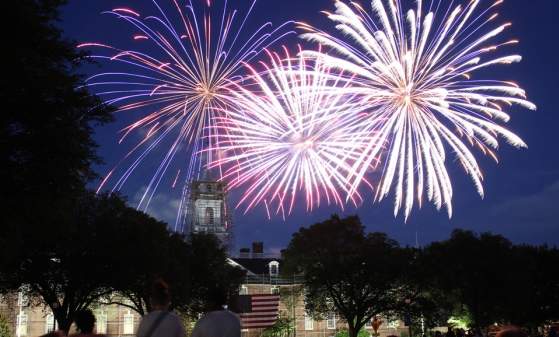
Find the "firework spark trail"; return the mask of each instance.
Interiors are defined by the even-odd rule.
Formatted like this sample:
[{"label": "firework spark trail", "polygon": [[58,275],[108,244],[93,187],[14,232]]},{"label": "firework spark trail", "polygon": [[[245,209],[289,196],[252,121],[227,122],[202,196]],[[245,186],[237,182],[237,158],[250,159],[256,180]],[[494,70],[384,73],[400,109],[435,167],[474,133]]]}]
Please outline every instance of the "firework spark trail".
[{"label": "firework spark trail", "polygon": [[[359,111],[363,104],[346,93],[351,81],[341,73],[335,73],[323,64],[300,57],[292,59],[284,47],[286,57],[267,51],[270,63],[261,63],[266,70],[260,72],[247,64],[251,77],[246,79],[254,83],[255,88],[233,84],[228,95],[235,103],[235,108],[222,115],[215,124],[223,135],[212,150],[226,154],[209,165],[225,167],[223,179],[227,181],[230,188],[244,186],[245,190],[238,206],[245,203],[247,211],[259,204],[264,204],[269,217],[270,207],[275,207],[275,213],[288,214],[292,212],[297,195],[302,195],[305,199],[308,212],[320,204],[321,200],[343,207],[351,187],[351,165],[374,139],[368,131],[362,131],[362,117]],[[362,200],[358,192],[349,196],[352,203],[357,204]]]},{"label": "firework spark trail", "polygon": [[[479,194],[483,197],[482,172],[470,148],[475,146],[483,153],[497,160],[495,153],[501,137],[515,147],[526,147],[525,143],[516,135],[497,123],[509,121],[509,115],[504,111],[503,106],[519,105],[535,111],[535,105],[526,100],[525,92],[514,83],[505,81],[472,79],[472,73],[497,64],[508,64],[521,61],[520,55],[494,56],[488,54],[504,46],[516,44],[515,40],[490,45],[491,41],[509,27],[510,23],[494,26],[497,15],[494,11],[501,0],[484,9],[480,0],[470,0],[467,4],[445,7],[441,1],[417,0],[417,7],[408,11],[404,17],[400,0],[371,0],[372,15],[357,3],[346,4],[337,0],[335,13],[325,12],[344,36],[340,38],[303,23],[299,26],[306,31],[302,36],[331,49],[339,56],[308,50],[304,55],[316,57],[331,66],[355,75],[354,92],[365,98],[370,122],[369,130],[376,133],[381,141],[371,142],[354,162],[351,173],[352,185],[349,195],[355,192],[371,163],[381,155],[385,164],[375,199],[380,201],[392,191],[395,195],[394,216],[402,209],[407,220],[417,197],[420,206],[426,189],[427,198],[439,209],[444,206],[452,217],[452,183],[445,164],[448,150],[454,152],[460,164],[471,178]],[[389,150],[383,151],[382,145],[387,145]]]},{"label": "firework spark trail", "polygon": [[[270,22],[264,24],[245,39],[247,21],[257,1],[252,1],[246,15],[239,17],[238,10],[229,10],[227,0],[223,1],[223,10],[217,17],[205,13],[212,11],[204,8],[204,14],[189,1],[183,6],[176,0],[168,0],[177,13],[180,24],[174,25],[170,16],[157,1],[152,0],[158,15],[142,17],[140,13],[128,8],[119,8],[106,12],[129,23],[137,32],[133,37],[134,41],[150,48],[158,53],[148,53],[137,50],[126,50],[99,43],[84,43],[78,47],[100,48],[109,52],[104,55],[92,55],[93,58],[116,63],[123,71],[102,73],[88,78],[87,85],[93,89],[102,88],[95,93],[105,98],[106,103],[117,106],[117,112],[130,111],[149,111],[148,115],[143,115],[122,130],[121,142],[130,134],[141,130],[148,131],[142,141],[129,151],[120,163],[128,159],[133,161],[114,186],[112,191],[119,190],[131,175],[148,156],[169,137],[174,137],[158,168],[152,177],[137,207],[146,209],[177,152],[185,147],[193,155],[187,166],[185,184],[201,171],[202,163],[198,153],[209,144],[210,148],[217,138],[210,127],[218,112],[227,109],[227,96],[231,92],[225,88],[244,76],[240,72],[243,63],[253,60],[261,51],[292,32],[287,29],[288,21],[274,29]],[[109,181],[109,176],[116,170],[115,166],[101,183],[99,190]]]}]

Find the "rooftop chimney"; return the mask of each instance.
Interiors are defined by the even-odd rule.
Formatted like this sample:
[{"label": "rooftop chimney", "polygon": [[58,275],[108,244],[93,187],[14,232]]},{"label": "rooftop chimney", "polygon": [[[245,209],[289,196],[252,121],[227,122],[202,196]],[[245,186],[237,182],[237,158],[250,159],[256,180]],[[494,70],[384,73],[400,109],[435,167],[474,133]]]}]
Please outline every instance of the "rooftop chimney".
[{"label": "rooftop chimney", "polygon": [[249,248],[243,247],[245,248],[240,248],[239,254],[240,253],[239,257],[242,258],[248,258],[250,254],[250,248]]},{"label": "rooftop chimney", "polygon": [[262,257],[263,255],[263,251],[264,249],[263,242],[253,242],[252,245],[252,249],[253,257]]}]

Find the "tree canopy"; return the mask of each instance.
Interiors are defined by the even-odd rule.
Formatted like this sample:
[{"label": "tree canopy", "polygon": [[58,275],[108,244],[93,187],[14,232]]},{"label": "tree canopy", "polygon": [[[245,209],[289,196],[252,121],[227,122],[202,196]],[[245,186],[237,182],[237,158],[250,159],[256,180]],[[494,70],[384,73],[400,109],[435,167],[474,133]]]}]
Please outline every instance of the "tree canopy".
[{"label": "tree canopy", "polygon": [[55,229],[45,228],[40,233],[29,227],[12,227],[12,231],[0,231],[0,238],[11,244],[0,247],[0,291],[15,291],[24,285],[31,298],[36,297],[51,308],[61,329],[68,331],[73,320],[75,313],[96,303],[110,301],[130,307],[142,314],[150,310],[149,291],[151,283],[157,278],[162,278],[170,285],[173,307],[185,313],[194,315],[203,311],[206,307],[208,290],[213,287],[238,288],[244,276],[243,272],[228,263],[226,253],[214,235],[193,235],[188,238],[168,230],[166,224],[158,221],[145,214],[127,206],[123,200],[114,195],[96,195],[90,191],[74,203],[68,214]]},{"label": "tree canopy", "polygon": [[494,323],[511,323],[535,327],[559,317],[558,306],[559,281],[558,272],[555,266],[559,265],[559,251],[544,246],[540,247],[514,245],[504,237],[488,233],[476,234],[470,231],[455,230],[448,240],[433,243],[425,248],[422,257],[423,268],[431,273],[434,288],[446,295],[446,300],[451,298],[464,306],[471,318],[474,327],[480,329]]},{"label": "tree canopy", "polygon": [[65,39],[62,32],[56,25],[59,18],[59,7],[66,2],[62,0],[22,0],[7,2],[5,10],[18,24],[16,38],[10,40],[10,52],[3,55],[4,64],[8,64],[0,81],[0,97],[4,103],[0,119],[0,179],[3,183],[0,193],[3,210],[0,217],[2,225],[41,226],[54,226],[67,208],[66,200],[80,193],[94,174],[91,165],[99,161],[93,136],[93,126],[112,120],[111,109],[82,87],[82,78],[77,70],[84,61],[85,54],[76,50],[75,42]]},{"label": "tree canopy", "polygon": [[171,307],[189,316],[194,317],[207,309],[209,293],[213,287],[219,287],[231,293],[237,290],[244,277],[244,272],[228,263],[227,255],[219,240],[215,235],[207,234],[192,234],[186,237],[180,234],[168,232],[158,237],[141,230],[134,234],[135,242],[143,244],[142,249],[131,250],[127,246],[128,252],[122,254],[132,261],[141,261],[141,263],[131,263],[123,266],[114,285],[115,292],[109,298],[104,298],[101,302],[115,303],[129,307],[142,315],[151,311],[150,300],[150,284],[157,278],[161,278],[169,284],[171,292]]},{"label": "tree canopy", "polygon": [[325,221],[302,229],[293,235],[292,240],[283,254],[285,261],[283,270],[287,273],[301,273],[304,277],[306,308],[313,315],[322,316],[334,312],[338,313],[347,321],[349,337],[356,337],[361,328],[376,315],[400,311],[405,305],[405,300],[411,293],[405,274],[411,264],[413,256],[409,250],[400,248],[396,242],[382,233],[365,233],[358,216],[352,216],[342,219],[336,215]]}]

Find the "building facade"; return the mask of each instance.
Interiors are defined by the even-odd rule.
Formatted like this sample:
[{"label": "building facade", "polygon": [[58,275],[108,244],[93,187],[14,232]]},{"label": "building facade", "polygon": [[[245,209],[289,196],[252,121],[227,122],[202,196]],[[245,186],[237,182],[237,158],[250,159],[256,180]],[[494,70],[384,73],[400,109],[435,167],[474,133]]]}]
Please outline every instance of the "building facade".
[{"label": "building facade", "polygon": [[[280,277],[281,260],[277,257],[263,254],[262,243],[256,243],[251,254],[246,248],[241,250],[239,257],[232,258],[232,263],[244,269],[247,274],[246,279],[238,293],[248,295],[271,294],[280,294],[280,301],[278,312],[278,318],[291,323],[293,330],[289,335],[295,337],[334,337],[340,330],[347,330],[347,325],[334,312],[321,319],[314,318],[306,313],[302,281],[301,277],[295,276],[288,278]],[[397,336],[407,335],[408,329],[401,320],[389,319],[385,317],[377,317],[383,322],[378,330],[378,337]],[[265,330],[261,328],[242,330],[242,337],[260,337]],[[371,321],[363,328],[372,337],[374,332]]]},{"label": "building facade", "polygon": [[[42,304],[36,299],[28,299],[24,294],[20,292],[21,293],[5,295],[0,298],[0,315],[6,320],[11,331],[13,337],[37,337],[58,328],[51,310],[49,307]],[[135,311],[123,306],[117,305],[98,305],[91,308],[96,318],[95,332],[112,336],[127,336],[134,337],[141,318]]]},{"label": "building facade", "polygon": [[[304,296],[301,277],[295,276],[288,278],[280,276],[281,266],[281,261],[278,256],[271,256],[263,253],[263,246],[261,242],[253,243],[252,252],[245,247],[238,256],[230,258],[230,263],[246,271],[246,278],[239,290],[239,295],[259,295],[264,294],[279,295],[279,304],[277,312],[277,318],[289,323],[292,328],[286,336],[295,337],[334,337],[341,330],[346,329],[346,324],[333,313],[322,319],[316,319],[308,315],[305,311]],[[54,317],[50,309],[36,300],[30,300],[22,293],[1,296],[0,301],[0,315],[6,319],[14,337],[34,337],[39,336],[56,328]],[[95,332],[117,337],[134,337],[142,316],[129,308],[114,304],[110,305],[98,305],[91,308],[97,319]],[[391,320],[380,317],[383,323],[378,330],[378,337],[399,336],[407,335],[407,327],[399,320]],[[264,333],[264,328],[242,329],[242,337],[259,337]],[[364,328],[372,337],[373,333],[372,324],[367,324]],[[187,331],[192,331],[192,322],[185,326]]]}]

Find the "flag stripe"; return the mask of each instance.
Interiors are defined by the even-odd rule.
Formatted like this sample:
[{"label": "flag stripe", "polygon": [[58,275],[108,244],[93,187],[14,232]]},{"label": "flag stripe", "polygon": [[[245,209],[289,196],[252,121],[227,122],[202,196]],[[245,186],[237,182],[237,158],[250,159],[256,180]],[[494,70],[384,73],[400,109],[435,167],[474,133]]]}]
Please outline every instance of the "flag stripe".
[{"label": "flag stripe", "polygon": [[241,313],[241,320],[242,326],[244,329],[257,328],[266,328],[272,326],[276,322],[278,315],[279,303],[280,297],[277,295],[250,295],[252,311],[248,313]]}]

